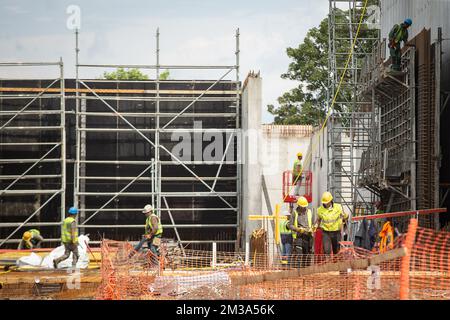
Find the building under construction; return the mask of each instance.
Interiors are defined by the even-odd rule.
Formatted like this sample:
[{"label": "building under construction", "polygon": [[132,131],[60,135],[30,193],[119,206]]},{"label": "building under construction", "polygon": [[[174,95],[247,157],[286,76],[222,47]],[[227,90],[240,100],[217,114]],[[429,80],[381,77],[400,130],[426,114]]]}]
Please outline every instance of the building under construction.
[{"label": "building under construction", "polygon": [[[65,79],[63,60],[47,63],[1,63],[0,68],[46,67],[54,69],[54,79],[0,79],[0,261],[5,273],[0,275],[0,297],[73,299],[77,298],[122,299],[450,299],[448,214],[450,177],[447,117],[450,83],[449,3],[444,1],[421,1],[389,0],[383,1],[329,0],[328,29],[328,117],[323,127],[312,133],[304,163],[305,173],[300,194],[307,196],[313,209],[320,205],[320,195],[328,189],[349,214],[348,233],[337,254],[292,254],[287,265],[282,263],[279,229],[282,202],[296,202],[296,197],[287,197],[293,186],[289,174],[290,162],[278,174],[283,183],[279,203],[272,203],[261,162],[254,154],[265,140],[249,132],[261,130],[261,76],[251,71],[241,82],[239,62],[239,29],[236,33],[233,63],[229,65],[161,65],[159,57],[159,30],[156,34],[156,65],[121,65],[83,64],[78,61],[78,32],[76,36],[76,78]],[[89,243],[83,248],[87,263],[75,290],[69,285],[67,272],[43,268],[44,258],[38,266],[27,265],[29,251],[14,251],[25,229],[38,228],[45,236],[44,249],[34,251],[43,258],[60,243],[61,225],[68,207],[79,207],[79,233],[89,234]],[[391,218],[401,233],[386,253],[353,246],[356,231],[364,221],[377,221]],[[165,228],[160,257],[148,251],[133,256],[133,245],[143,235],[142,207],[149,202],[153,205]],[[385,39],[393,25],[402,21],[406,16],[413,19],[408,45],[402,48],[401,72],[394,74],[389,72],[390,61]],[[152,79],[138,81],[83,78],[83,70],[94,69],[99,72],[120,67],[147,70],[153,73]],[[212,70],[219,75],[214,79],[160,80],[161,70]],[[376,202],[381,202],[386,213],[375,215]],[[273,132],[290,131],[282,126],[263,130]],[[263,197],[268,208],[263,214]]]}]

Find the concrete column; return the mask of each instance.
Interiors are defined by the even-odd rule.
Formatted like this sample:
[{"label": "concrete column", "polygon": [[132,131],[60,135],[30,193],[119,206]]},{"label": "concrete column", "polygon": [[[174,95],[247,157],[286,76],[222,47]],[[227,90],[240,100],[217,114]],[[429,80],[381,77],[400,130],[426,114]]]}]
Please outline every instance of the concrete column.
[{"label": "concrete column", "polygon": [[262,99],[261,91],[262,87],[262,80],[259,74],[250,73],[244,83],[242,91],[242,113],[241,117],[242,121],[241,144],[241,152],[240,159],[242,162],[242,175],[241,179],[242,191],[242,209],[240,225],[242,234],[241,243],[249,241],[252,231],[260,225],[260,221],[248,221],[248,216],[252,214],[261,214],[262,206],[262,194],[261,177],[262,171],[260,162],[258,157],[261,137],[260,131],[261,121]]}]

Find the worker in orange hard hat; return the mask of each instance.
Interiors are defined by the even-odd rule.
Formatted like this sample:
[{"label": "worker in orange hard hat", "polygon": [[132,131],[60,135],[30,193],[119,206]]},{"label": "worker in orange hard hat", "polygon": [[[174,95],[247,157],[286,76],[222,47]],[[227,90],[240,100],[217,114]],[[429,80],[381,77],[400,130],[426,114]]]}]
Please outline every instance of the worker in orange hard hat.
[{"label": "worker in orange hard hat", "polygon": [[293,233],[293,254],[297,255],[295,260],[297,261],[296,266],[304,266],[309,264],[309,257],[305,256],[298,256],[301,255],[307,255],[311,254],[312,250],[313,242],[313,234],[315,230],[313,223],[313,218],[311,210],[308,208],[309,204],[305,197],[300,197],[297,201],[297,207],[291,217],[289,224],[289,228]]},{"label": "worker in orange hard hat", "polygon": [[295,184],[294,195],[296,195],[296,196],[300,195],[300,189],[302,178],[301,176],[302,172],[302,152],[299,152],[296,154],[297,158],[294,162],[292,173],[292,182],[294,186]]},{"label": "worker in orange hard hat", "polygon": [[19,244],[18,246],[18,250],[29,249],[40,248],[41,244],[44,239],[40,234],[40,231],[36,229],[31,229],[25,232],[24,233],[22,239]]},{"label": "worker in orange hard hat", "polygon": [[333,202],[333,197],[331,193],[327,191],[323,193],[321,200],[322,204],[317,210],[318,219],[315,225],[322,229],[323,233],[323,238],[324,254],[337,254],[339,247],[339,242],[341,241],[343,229],[344,224],[348,221],[348,214],[344,212],[342,205]]}]

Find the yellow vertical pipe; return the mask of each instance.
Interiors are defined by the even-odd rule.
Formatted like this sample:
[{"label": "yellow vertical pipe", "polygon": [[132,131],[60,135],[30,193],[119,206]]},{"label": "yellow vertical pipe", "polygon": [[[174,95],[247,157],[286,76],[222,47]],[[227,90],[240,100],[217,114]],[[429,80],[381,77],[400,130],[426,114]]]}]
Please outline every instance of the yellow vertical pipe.
[{"label": "yellow vertical pipe", "polygon": [[280,242],[280,235],[279,224],[280,216],[279,218],[280,209],[280,205],[278,204],[276,204],[275,209],[275,239],[277,246]]}]

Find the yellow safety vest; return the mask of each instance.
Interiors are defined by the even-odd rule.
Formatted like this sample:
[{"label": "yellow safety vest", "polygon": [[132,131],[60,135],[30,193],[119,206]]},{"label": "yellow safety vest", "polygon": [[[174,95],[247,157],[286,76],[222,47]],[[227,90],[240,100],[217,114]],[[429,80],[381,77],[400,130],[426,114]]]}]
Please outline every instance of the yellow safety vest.
[{"label": "yellow safety vest", "polygon": [[32,238],[36,235],[40,235],[40,231],[36,229],[31,229],[27,231],[30,232],[32,234]]},{"label": "yellow safety vest", "polygon": [[72,239],[72,234],[71,230],[73,229],[71,227],[72,223],[76,220],[72,217],[67,217],[63,222],[62,228],[61,241],[64,243],[77,243],[78,241],[78,229],[75,230],[75,237],[76,238]]},{"label": "yellow safety vest", "polygon": [[318,216],[321,220],[320,224],[320,228],[326,231],[340,231],[343,221],[343,219],[347,219],[348,215],[343,210],[342,205],[334,203],[332,207],[328,208],[328,209],[322,206],[319,207],[317,211]]},{"label": "yellow safety vest", "polygon": [[[311,231],[312,229],[312,213],[310,209],[307,209],[307,213],[308,226]],[[294,227],[298,228],[298,213],[296,209],[294,212]],[[293,231],[293,238],[296,239],[297,237],[297,232],[295,231]]]},{"label": "yellow safety vest", "polygon": [[152,217],[156,217],[158,221],[158,227],[156,232],[154,236],[157,236],[162,234],[163,232],[162,224],[161,224],[159,219],[157,215],[153,214],[151,214],[146,220],[145,230],[145,234],[147,235],[150,234],[152,229],[151,220]]},{"label": "yellow safety vest", "polygon": [[[302,168],[301,160],[297,160],[299,159],[295,160],[293,167],[293,174],[294,178],[301,172]],[[299,170],[298,168],[299,166]]]},{"label": "yellow safety vest", "polygon": [[289,220],[283,221],[285,220],[283,220],[279,222],[279,226],[280,234],[290,234],[293,232],[289,229],[288,228]]}]

